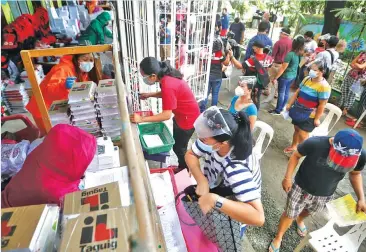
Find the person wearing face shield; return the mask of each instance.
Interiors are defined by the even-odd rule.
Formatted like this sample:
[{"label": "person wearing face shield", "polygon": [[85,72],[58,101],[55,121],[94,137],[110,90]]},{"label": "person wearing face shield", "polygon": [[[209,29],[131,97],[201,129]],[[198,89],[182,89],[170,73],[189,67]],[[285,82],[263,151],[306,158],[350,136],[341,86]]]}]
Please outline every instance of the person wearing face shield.
[{"label": "person wearing face shield", "polygon": [[[281,217],[277,233],[269,248],[269,252],[279,252],[283,236],[294,220],[296,220],[297,232],[299,236],[304,237],[308,233],[304,220],[307,216],[321,212],[325,209],[327,202],[333,200],[335,191],[340,181],[348,174],[349,179],[357,198],[356,212],[366,212],[365,193],[363,187],[362,171],[366,163],[366,151],[362,149],[363,143],[363,138],[358,132],[352,129],[346,129],[338,131],[334,137],[324,136],[310,138],[299,145],[297,149],[289,160],[286,173],[282,182],[282,186],[287,195],[287,201],[285,210]],[[299,162],[302,157],[305,157],[300,166],[294,178],[293,177],[296,168]]]},{"label": "person wearing face shield", "polygon": [[[66,55],[61,58],[60,63],[54,66],[39,85],[40,87],[47,110],[48,110],[54,101],[68,99],[68,95],[74,82],[90,81],[88,73],[94,68],[94,59],[91,53],[86,54],[70,55]],[[45,131],[40,112],[37,105],[35,96],[32,96],[26,108],[32,115],[37,126],[41,130],[41,134],[44,135]]]},{"label": "person wearing face shield", "polygon": [[[220,109],[216,107],[211,107],[199,116],[194,125],[198,139],[193,144],[191,149],[186,154],[185,158],[189,169],[197,182],[196,193],[199,197],[199,205],[204,214],[214,209],[218,210],[243,224],[241,234],[245,231],[245,225],[262,226],[265,220],[263,208],[261,201],[261,173],[259,160],[252,153],[252,137],[249,120],[243,111],[238,112],[235,116],[227,110]],[[200,163],[200,158],[204,159],[204,162]]]},{"label": "person wearing face shield", "polygon": [[232,100],[228,109],[233,115],[235,115],[241,111],[245,113],[248,117],[250,122],[250,127],[252,131],[254,128],[255,123],[257,119],[257,114],[258,114],[256,105],[252,102],[251,96],[252,90],[254,85],[243,80],[239,80],[238,85],[235,90],[235,95]]},{"label": "person wearing face shield", "polygon": [[188,143],[194,131],[194,127],[193,124],[199,115],[200,113],[198,104],[191,89],[183,79],[182,75],[178,70],[174,69],[166,62],[161,62],[152,57],[145,57],[140,64],[140,70],[144,83],[148,85],[154,85],[159,82],[161,91],[156,93],[140,93],[140,99],[147,99],[153,97],[158,98],[162,98],[162,113],[152,116],[142,117],[137,114],[131,115],[131,121],[135,123],[148,122],[160,122],[169,120],[174,113],[173,124],[173,135],[175,142],[173,149],[178,158],[178,167],[177,172],[183,169],[187,168],[184,157],[187,150]]},{"label": "person wearing face shield", "polygon": [[291,146],[285,148],[284,153],[287,154],[291,154],[296,150],[297,146],[308,138],[310,132],[320,125],[320,119],[324,112],[325,107],[331,93],[331,87],[323,76],[325,69],[323,61],[315,61],[310,68],[309,74],[300,84],[300,86],[289,100],[285,110],[289,111],[289,115],[292,119],[292,123],[294,126],[294,132]]},{"label": "person wearing face shield", "polygon": [[91,45],[104,44],[105,42],[105,35],[109,38],[113,38],[112,32],[108,30],[107,26],[112,19],[109,13],[107,12],[102,12],[102,13],[98,15],[96,19],[92,20],[90,24],[87,28],[81,35],[78,39],[80,45]]}]

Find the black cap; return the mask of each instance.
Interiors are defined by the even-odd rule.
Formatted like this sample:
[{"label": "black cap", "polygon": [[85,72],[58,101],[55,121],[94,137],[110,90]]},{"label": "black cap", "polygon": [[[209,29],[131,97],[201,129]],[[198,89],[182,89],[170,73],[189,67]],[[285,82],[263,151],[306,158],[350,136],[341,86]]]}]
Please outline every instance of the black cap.
[{"label": "black cap", "polygon": [[254,42],[252,46],[254,46],[260,48],[264,48],[264,45],[261,41],[258,40],[254,41]]},{"label": "black cap", "polygon": [[284,27],[281,29],[281,33],[284,33],[286,35],[290,35],[291,33],[291,32],[290,28],[286,27]]},{"label": "black cap", "polygon": [[330,48],[331,46],[331,48],[336,46],[338,44],[339,40],[339,38],[337,36],[334,35],[330,36],[330,37],[327,42],[329,46]]}]

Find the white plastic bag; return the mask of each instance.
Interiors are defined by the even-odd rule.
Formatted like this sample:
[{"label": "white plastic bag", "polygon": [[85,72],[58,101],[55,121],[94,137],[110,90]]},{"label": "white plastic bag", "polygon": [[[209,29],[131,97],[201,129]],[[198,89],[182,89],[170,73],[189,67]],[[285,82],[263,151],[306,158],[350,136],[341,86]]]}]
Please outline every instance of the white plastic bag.
[{"label": "white plastic bag", "polygon": [[1,168],[2,176],[8,176],[10,177],[16,174],[22,167],[27,155],[30,143],[28,140],[23,140],[19,143],[15,144],[2,144],[1,153]]},{"label": "white plastic bag", "polygon": [[359,80],[355,82],[354,82],[351,87],[351,91],[357,95],[361,95],[363,91],[364,88],[363,87],[360,82],[360,80]]}]

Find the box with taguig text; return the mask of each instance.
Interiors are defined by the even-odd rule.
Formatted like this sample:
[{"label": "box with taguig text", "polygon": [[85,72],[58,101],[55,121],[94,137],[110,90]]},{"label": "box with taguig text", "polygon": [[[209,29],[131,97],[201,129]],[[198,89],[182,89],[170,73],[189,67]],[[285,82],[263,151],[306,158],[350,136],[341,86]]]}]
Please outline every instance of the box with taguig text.
[{"label": "box with taguig text", "polygon": [[1,209],[1,250],[4,251],[31,252],[35,251],[46,252],[54,250],[57,228],[57,224],[59,216],[59,207],[54,205],[34,205],[29,206]]},{"label": "box with taguig text", "polygon": [[77,214],[90,212],[108,209],[118,208],[122,207],[121,187],[119,182],[110,183],[71,193],[67,194],[64,198],[63,205],[63,214],[65,218],[72,218],[72,216]]},{"label": "box with taguig text", "polygon": [[130,235],[129,231],[131,226],[130,220],[133,220],[132,211],[128,208],[117,208],[113,209],[97,211],[79,214],[77,218],[68,220],[64,229],[61,243],[59,251],[76,252],[107,251],[129,251],[129,244],[128,240]]}]

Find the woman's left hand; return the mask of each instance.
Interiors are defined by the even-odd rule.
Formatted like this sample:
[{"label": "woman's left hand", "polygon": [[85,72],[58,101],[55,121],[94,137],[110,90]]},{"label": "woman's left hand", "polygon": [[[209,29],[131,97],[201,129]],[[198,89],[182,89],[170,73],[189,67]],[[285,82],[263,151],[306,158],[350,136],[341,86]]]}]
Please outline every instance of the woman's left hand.
[{"label": "woman's left hand", "polygon": [[208,193],[200,197],[198,202],[201,209],[204,215],[205,214],[206,214],[214,208],[216,201],[219,196],[216,194],[210,193]]},{"label": "woman's left hand", "polygon": [[321,124],[320,120],[319,119],[315,119],[314,122],[314,126],[317,127]]},{"label": "woman's left hand", "polygon": [[130,115],[130,121],[133,123],[140,123],[142,122],[142,118],[141,116],[137,114],[132,114],[134,115]]}]

